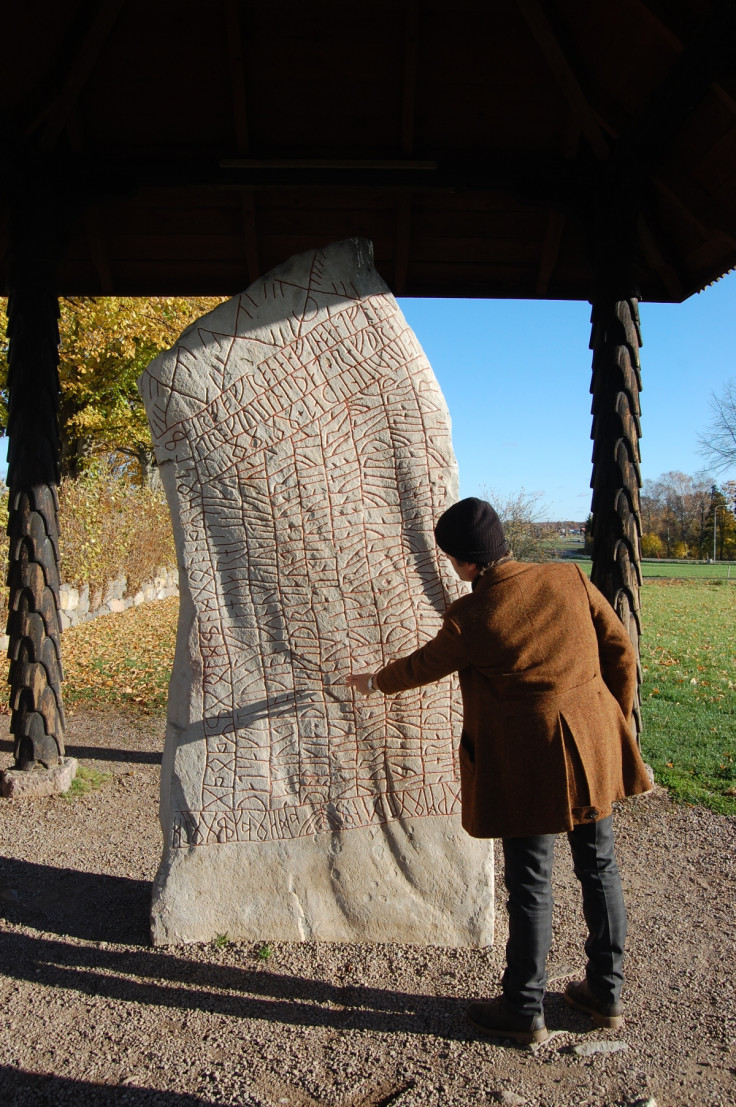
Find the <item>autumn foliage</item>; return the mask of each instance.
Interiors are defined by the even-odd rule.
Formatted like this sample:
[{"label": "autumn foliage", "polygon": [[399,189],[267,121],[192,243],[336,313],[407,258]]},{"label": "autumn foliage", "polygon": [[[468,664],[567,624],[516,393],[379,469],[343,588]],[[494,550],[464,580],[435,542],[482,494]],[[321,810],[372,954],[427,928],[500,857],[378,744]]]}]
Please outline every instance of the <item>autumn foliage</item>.
[{"label": "autumn foliage", "polygon": [[[142,582],[153,577],[161,567],[174,567],[176,560],[170,517],[163,493],[146,485],[134,485],[121,473],[97,466],[75,480],[65,479],[59,488],[60,574],[63,583],[79,587],[89,585],[91,599],[100,598],[105,584],[124,574],[128,592],[136,592]],[[8,541],[6,534],[8,502],[8,490],[3,487],[0,499],[0,549],[5,575],[7,571]],[[0,618],[4,627],[7,616],[7,593],[0,588]]]},{"label": "autumn foliage", "polygon": [[715,554],[717,560],[731,560],[736,558],[736,485],[732,482],[724,482],[720,488],[705,476],[694,477],[675,471],[663,474],[656,480],[645,480],[641,495],[642,541],[642,556],[646,558],[709,559]]},{"label": "autumn foliage", "polygon": [[[112,462],[138,482],[148,481],[155,465],[147,419],[137,387],[138,376],[156,355],[174,344],[182,331],[220,304],[223,298],[207,297],[185,298],[169,297],[80,297],[60,299],[59,347],[61,464],[62,477],[77,477],[99,461]],[[6,301],[0,300],[0,397],[0,427],[7,426],[7,346],[4,339]]]},{"label": "autumn foliage", "polygon": [[158,569],[175,565],[176,561],[169,511],[163,493],[146,486],[134,486],[119,474],[96,469],[75,480],[64,480],[59,488],[61,576],[62,582],[79,587],[88,583],[91,595],[102,592],[105,583],[121,575],[126,576],[128,592],[135,592],[145,580],[152,578]]}]

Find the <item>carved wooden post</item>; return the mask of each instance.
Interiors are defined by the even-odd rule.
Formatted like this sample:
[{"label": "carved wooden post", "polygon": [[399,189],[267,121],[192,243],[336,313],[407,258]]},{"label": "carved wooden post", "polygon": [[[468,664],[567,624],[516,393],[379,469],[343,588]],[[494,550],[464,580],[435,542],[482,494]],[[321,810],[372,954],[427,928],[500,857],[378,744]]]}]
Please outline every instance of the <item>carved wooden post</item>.
[{"label": "carved wooden post", "polygon": [[9,635],[11,730],[14,736],[15,769],[55,768],[64,757],[64,716],[61,697],[62,667],[60,645],[57,498],[59,444],[58,303],[55,287],[53,258],[49,258],[51,234],[43,235],[41,215],[24,207],[18,214],[13,238],[14,262],[8,305],[9,369],[8,477],[9,493],[9,613],[7,631]]},{"label": "carved wooden post", "polygon": [[[611,602],[627,630],[638,653],[641,628],[640,607],[641,567],[641,523],[639,490],[641,486],[639,440],[641,434],[639,396],[641,385],[639,354],[641,339],[637,298],[619,300],[602,296],[594,301],[591,315],[592,329],[590,346],[593,351],[592,384],[593,441],[592,513],[593,555],[592,580]],[[637,733],[642,729],[638,698],[635,710]]]}]

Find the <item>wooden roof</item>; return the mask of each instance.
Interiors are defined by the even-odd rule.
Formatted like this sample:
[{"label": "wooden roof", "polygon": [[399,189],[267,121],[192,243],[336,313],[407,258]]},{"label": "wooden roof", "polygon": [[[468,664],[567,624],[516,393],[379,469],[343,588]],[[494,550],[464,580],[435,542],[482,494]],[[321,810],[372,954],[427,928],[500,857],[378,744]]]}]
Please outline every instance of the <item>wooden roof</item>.
[{"label": "wooden roof", "polygon": [[733,0],[615,0],[374,0],[369,4],[267,0],[96,0],[39,0],[8,5],[3,15],[4,50],[0,78],[3,144],[0,153],[0,282],[6,286],[12,220],[28,220],[49,203],[70,217],[59,279],[64,294],[221,294],[234,292],[294,253],[351,235],[373,239],[377,268],[398,295],[589,299],[595,254],[607,257],[631,234],[643,298],[678,302],[736,265],[736,19]]}]

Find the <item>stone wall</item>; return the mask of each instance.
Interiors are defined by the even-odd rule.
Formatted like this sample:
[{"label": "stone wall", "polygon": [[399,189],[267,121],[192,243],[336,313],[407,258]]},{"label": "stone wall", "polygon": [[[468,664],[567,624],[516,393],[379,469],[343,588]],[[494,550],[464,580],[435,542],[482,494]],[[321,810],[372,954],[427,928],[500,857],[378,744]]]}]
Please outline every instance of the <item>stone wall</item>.
[{"label": "stone wall", "polygon": [[160,568],[152,579],[144,583],[136,593],[128,593],[126,577],[122,575],[106,585],[101,598],[95,605],[96,597],[92,597],[93,607],[90,602],[90,590],[88,585],[79,588],[63,583],[60,589],[60,611],[62,631],[100,616],[123,611],[133,606],[178,595],[178,573],[176,569]]},{"label": "stone wall", "polygon": [[[134,593],[127,593],[127,579],[122,575],[105,586],[101,600],[93,595],[91,604],[89,586],[85,585],[80,588],[66,584],[60,585],[60,617],[62,631],[101,616],[124,611],[131,607],[179,594],[177,569],[161,567],[153,578],[143,583],[140,589]],[[0,634],[0,649],[5,653],[10,642],[7,634]]]}]

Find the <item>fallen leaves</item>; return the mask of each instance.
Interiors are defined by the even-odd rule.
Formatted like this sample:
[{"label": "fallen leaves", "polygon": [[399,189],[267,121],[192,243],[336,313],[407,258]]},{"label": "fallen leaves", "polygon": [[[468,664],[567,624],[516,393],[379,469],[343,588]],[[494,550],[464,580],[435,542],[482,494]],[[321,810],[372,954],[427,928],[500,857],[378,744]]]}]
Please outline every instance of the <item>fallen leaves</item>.
[{"label": "fallen leaves", "polygon": [[169,680],[173,663],[179,603],[177,596],[132,608],[124,612],[100,617],[66,631],[61,642],[65,677],[62,691],[64,701],[71,706],[80,702],[87,704],[93,702],[119,706],[126,701],[147,714],[165,715]]}]

